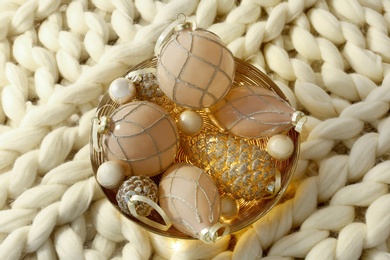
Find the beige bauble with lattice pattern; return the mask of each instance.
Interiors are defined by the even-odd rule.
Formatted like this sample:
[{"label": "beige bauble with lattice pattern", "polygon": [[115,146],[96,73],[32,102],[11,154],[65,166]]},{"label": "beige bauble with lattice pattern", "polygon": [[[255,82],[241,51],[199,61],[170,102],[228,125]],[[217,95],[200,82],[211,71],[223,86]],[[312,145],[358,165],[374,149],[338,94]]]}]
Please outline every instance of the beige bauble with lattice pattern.
[{"label": "beige bauble with lattice pattern", "polygon": [[130,175],[140,175],[153,176],[162,172],[173,162],[178,151],[179,135],[174,119],[167,111],[158,105],[145,101],[139,101],[126,104],[119,107],[111,114],[107,128],[108,128],[103,137],[103,147],[107,160],[122,162],[126,167],[130,168]]},{"label": "beige bauble with lattice pattern", "polygon": [[260,138],[269,137],[279,133],[286,132],[293,127],[292,117],[295,111],[286,100],[283,99],[273,91],[255,86],[244,85],[232,89],[225,98],[210,109],[212,119],[217,125],[235,135],[246,138]]},{"label": "beige bauble with lattice pattern", "polygon": [[220,199],[217,187],[208,175],[201,169],[193,165],[182,163],[171,165],[164,173],[159,184],[159,201],[162,208],[171,220],[174,227],[184,233],[196,238],[200,238],[202,230],[208,230],[214,225],[219,222],[220,212]]},{"label": "beige bauble with lattice pattern", "polygon": [[171,38],[163,47],[160,54],[157,66],[157,77],[161,89],[167,97],[179,105],[190,108],[199,109],[209,107],[221,100],[229,91],[232,84],[235,70],[235,63],[233,55],[225,46],[218,36],[208,31],[200,29],[194,30],[186,29],[177,32]]}]

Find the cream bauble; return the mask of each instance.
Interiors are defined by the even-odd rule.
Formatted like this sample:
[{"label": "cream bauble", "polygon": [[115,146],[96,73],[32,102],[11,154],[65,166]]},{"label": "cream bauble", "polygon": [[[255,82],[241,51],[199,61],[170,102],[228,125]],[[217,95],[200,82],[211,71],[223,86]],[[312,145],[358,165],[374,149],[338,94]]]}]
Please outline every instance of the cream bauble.
[{"label": "cream bauble", "polygon": [[119,104],[123,104],[129,102],[134,98],[136,94],[136,90],[134,85],[132,81],[128,79],[124,78],[116,78],[110,85],[108,92],[110,97],[115,103]]},{"label": "cream bauble", "polygon": [[180,231],[190,236],[204,240],[211,236],[213,241],[216,237],[217,231],[221,225],[219,222],[220,214],[220,200],[218,190],[211,178],[201,169],[192,165],[183,163],[179,163],[171,166],[164,172],[159,184],[159,201],[161,207],[171,220],[174,227]]},{"label": "cream bauble", "polygon": [[286,160],[291,157],[295,149],[294,148],[294,144],[291,138],[285,135],[280,134],[278,135],[273,136],[268,140],[267,144],[267,148],[266,148],[269,155],[274,158],[281,161]]},{"label": "cream bauble", "polygon": [[103,163],[98,168],[96,177],[99,184],[103,187],[108,189],[112,189],[118,187],[121,183],[125,177],[125,169],[120,163],[112,161],[108,161]]},{"label": "cream bauble", "polygon": [[140,175],[153,176],[158,174],[165,170],[174,160],[178,151],[179,139],[179,134],[173,117],[165,110],[161,107],[153,103],[145,101],[138,101],[126,104],[119,107],[113,112],[108,121],[108,125],[103,137],[103,149],[108,160],[117,161],[121,162],[129,166],[131,175]]},{"label": "cream bauble", "polygon": [[177,104],[188,108],[199,109],[209,107],[221,100],[230,90],[233,80],[235,69],[235,62],[232,54],[223,43],[218,36],[208,31],[199,29],[196,30],[188,29],[177,31],[167,42],[162,48],[158,61],[157,68],[157,78],[161,89],[165,94],[169,98]]}]

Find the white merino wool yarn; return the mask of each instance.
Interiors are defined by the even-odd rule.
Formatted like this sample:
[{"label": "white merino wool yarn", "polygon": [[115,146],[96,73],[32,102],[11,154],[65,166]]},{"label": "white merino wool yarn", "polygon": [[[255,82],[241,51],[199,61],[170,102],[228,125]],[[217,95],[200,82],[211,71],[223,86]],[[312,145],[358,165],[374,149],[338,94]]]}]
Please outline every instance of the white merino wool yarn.
[{"label": "white merino wool yarn", "polygon": [[[71,1],[7,0],[0,3],[0,259],[269,259],[390,259],[390,192],[390,119],[389,115],[390,99],[390,6],[388,1],[358,1],[318,0],[296,1],[172,0],[164,1],[142,0],[77,0]],[[133,65],[153,56],[154,45],[163,30],[181,13],[194,19],[198,25],[219,35],[236,57],[246,60],[270,76],[286,94],[293,106],[309,115],[301,136],[301,154],[290,190],[283,200],[265,216],[239,233],[225,237],[213,244],[169,238],[153,235],[119,214],[103,195],[96,183],[89,158],[89,140],[91,121],[100,98],[112,81]]]}]

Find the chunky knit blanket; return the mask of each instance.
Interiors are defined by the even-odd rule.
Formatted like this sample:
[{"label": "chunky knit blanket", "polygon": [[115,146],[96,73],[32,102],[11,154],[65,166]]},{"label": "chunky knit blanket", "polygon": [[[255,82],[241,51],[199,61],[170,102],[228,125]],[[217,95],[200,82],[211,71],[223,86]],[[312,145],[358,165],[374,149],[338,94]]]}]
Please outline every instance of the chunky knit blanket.
[{"label": "chunky knit blanket", "polygon": [[[390,37],[390,0],[241,0],[162,0],[0,0],[0,259],[300,259],[390,259],[390,160]],[[195,19],[198,26],[216,33],[236,56],[258,67],[277,83],[294,107],[307,113],[308,120],[301,135],[302,141],[300,159],[289,191],[281,202],[264,217],[240,232],[225,237],[214,244],[204,244],[198,241],[173,239],[152,234],[125,218],[110,204],[96,184],[89,158],[89,141],[91,121],[100,98],[107,90],[109,83],[134,65],[153,56],[154,44],[165,27],[176,19],[180,12]]]}]

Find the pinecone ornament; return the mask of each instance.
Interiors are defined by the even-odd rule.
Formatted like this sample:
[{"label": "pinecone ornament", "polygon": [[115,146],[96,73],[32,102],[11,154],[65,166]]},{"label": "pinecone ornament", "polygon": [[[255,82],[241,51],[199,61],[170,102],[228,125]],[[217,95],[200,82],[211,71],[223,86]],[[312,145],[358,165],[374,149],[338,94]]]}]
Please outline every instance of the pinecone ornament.
[{"label": "pinecone ornament", "polygon": [[249,143],[241,139],[237,139],[230,135],[217,132],[202,132],[194,138],[184,140],[182,147],[184,151],[192,163],[208,172],[219,188],[223,191],[230,194],[236,199],[257,200],[273,196],[280,188],[280,173],[269,155],[257,145]]},{"label": "pinecone ornament", "polygon": [[[149,177],[141,175],[142,176],[132,176],[127,180],[123,182],[118,191],[116,197],[117,202],[120,209],[125,213],[132,216],[128,207],[128,202],[133,195],[139,195],[147,197],[156,203],[157,203],[158,199],[158,190],[157,186]],[[140,216],[148,216],[153,209],[151,206],[146,203],[138,201],[134,201],[136,213]]]}]

